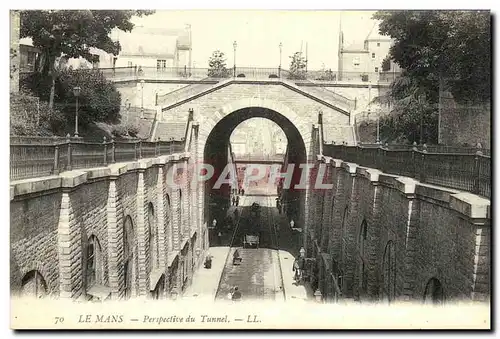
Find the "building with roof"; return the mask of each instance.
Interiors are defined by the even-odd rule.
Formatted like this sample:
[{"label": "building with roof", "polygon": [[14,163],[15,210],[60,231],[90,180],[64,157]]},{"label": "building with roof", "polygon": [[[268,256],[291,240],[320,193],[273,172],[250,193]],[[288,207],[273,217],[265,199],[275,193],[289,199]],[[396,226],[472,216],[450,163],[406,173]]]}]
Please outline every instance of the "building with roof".
[{"label": "building with roof", "polygon": [[120,42],[121,50],[115,61],[114,67],[130,67],[134,66],[146,68],[153,67],[158,69],[175,67],[178,68],[190,68],[192,56],[191,29],[189,24],[183,29],[148,28],[150,27],[137,26],[130,32],[115,32],[115,38]]},{"label": "building with roof", "polygon": [[[376,22],[362,44],[358,42],[348,43],[344,40],[344,33],[340,26],[339,33],[338,62],[339,80],[352,80],[359,77],[361,81],[371,82],[378,81],[383,72],[382,67],[382,62],[386,57],[393,42],[391,38],[387,36],[380,35]],[[400,72],[399,67],[391,61],[390,66],[388,70],[384,70],[384,72]]]}]

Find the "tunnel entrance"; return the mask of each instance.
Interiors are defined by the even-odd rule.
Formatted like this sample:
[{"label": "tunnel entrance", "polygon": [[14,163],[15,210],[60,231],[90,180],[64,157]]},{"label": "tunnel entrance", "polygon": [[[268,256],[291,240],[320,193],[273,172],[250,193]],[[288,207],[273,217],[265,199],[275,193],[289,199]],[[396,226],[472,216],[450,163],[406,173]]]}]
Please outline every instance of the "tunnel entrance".
[{"label": "tunnel entrance", "polygon": [[[232,184],[226,183],[220,183],[219,177],[229,178],[227,171],[232,160],[230,152],[230,139],[231,135],[238,125],[252,118],[264,118],[276,123],[283,131],[287,141],[287,148],[283,164],[264,164],[270,170],[272,166],[279,166],[281,174],[286,172],[293,173],[288,188],[283,179],[275,181],[266,173],[264,181],[269,187],[276,183],[275,195],[279,197],[283,211],[289,220],[293,219],[296,223],[300,219],[301,207],[305,206],[305,200],[306,190],[296,186],[300,183],[302,170],[299,166],[307,162],[307,155],[306,146],[302,136],[297,127],[285,116],[274,110],[261,107],[248,107],[236,110],[226,116],[216,123],[208,136],[204,150],[204,163],[213,166],[214,174],[205,184],[205,207],[204,220],[213,230],[212,232],[218,233],[220,228],[224,227],[224,222],[227,217],[227,212],[231,205],[231,190],[245,189],[245,194],[253,191],[253,187],[248,187],[251,183],[244,183],[234,180]],[[273,194],[272,190],[268,191],[268,195]],[[235,166],[233,176],[237,171]],[[242,166],[239,166],[241,175]]]}]

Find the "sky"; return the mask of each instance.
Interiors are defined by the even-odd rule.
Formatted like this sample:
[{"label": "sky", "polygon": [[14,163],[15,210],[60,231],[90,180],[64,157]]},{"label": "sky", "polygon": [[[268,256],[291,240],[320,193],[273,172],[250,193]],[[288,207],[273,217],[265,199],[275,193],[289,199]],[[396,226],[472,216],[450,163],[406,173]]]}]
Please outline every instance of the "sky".
[{"label": "sky", "polygon": [[344,35],[344,42],[361,43],[371,30],[376,22],[370,19],[374,11],[276,11],[259,11],[199,10],[175,11],[159,10],[154,14],[147,17],[133,19],[135,24],[153,28],[177,28],[183,27],[187,24],[191,24],[193,48],[192,55],[193,67],[208,67],[208,60],[214,50],[218,49],[225,53],[228,67],[233,65],[233,42],[237,41],[236,58],[236,65],[242,67],[277,67],[280,62],[280,55],[279,44],[282,43],[282,67],[288,68],[290,61],[290,56],[301,49],[305,55],[307,42],[308,58],[308,69],[321,69],[324,63],[326,68],[337,69],[338,60],[337,55],[338,47],[339,23],[341,19]]}]

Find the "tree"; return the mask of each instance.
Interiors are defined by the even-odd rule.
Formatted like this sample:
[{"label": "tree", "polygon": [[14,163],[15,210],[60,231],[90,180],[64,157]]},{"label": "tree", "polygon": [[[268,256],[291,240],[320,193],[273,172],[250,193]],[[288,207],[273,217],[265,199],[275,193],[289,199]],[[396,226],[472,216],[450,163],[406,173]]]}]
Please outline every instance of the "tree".
[{"label": "tree", "polygon": [[37,70],[50,79],[51,83],[49,99],[49,108],[54,106],[55,83],[59,72],[56,67],[56,62],[59,57],[70,58],[82,57],[90,61],[91,57],[90,48],[94,47],[116,55],[120,52],[120,44],[111,40],[110,34],[112,29],[117,28],[124,31],[131,31],[134,26],[129,20],[134,16],[150,15],[155,11],[108,10],[22,10],[21,15],[21,23],[20,38],[29,37],[33,39],[33,45],[41,51],[40,56],[36,62]]},{"label": "tree", "polygon": [[440,80],[445,79],[449,89],[457,101],[462,103],[483,102],[490,97],[490,21],[488,12],[470,11],[378,11],[373,18],[381,20],[379,28],[382,35],[388,35],[395,40],[387,56],[403,69],[402,74],[392,83],[388,93],[376,98],[372,101],[388,107],[389,115],[381,119],[381,134],[388,139],[427,142],[436,142],[439,101]]},{"label": "tree", "polygon": [[490,100],[491,84],[491,48],[490,15],[489,11],[380,11],[374,14],[374,19],[382,20],[379,27],[381,34],[387,35],[396,40],[390,50],[390,58],[407,71],[409,76],[426,81],[437,81],[441,78],[445,79],[455,99],[462,102],[482,102]]},{"label": "tree", "polygon": [[303,57],[301,52],[297,52],[292,56],[289,57],[293,60],[291,60],[290,68],[289,70],[289,74],[288,79],[302,80],[306,79],[306,70],[305,72],[306,65],[306,61],[305,57]]},{"label": "tree", "polygon": [[381,70],[384,72],[388,72],[390,70],[391,66],[391,64],[389,56],[388,56],[382,61],[381,66]]},{"label": "tree", "polygon": [[229,75],[229,71],[226,66],[226,59],[224,53],[219,50],[215,50],[209,60],[209,64],[208,75],[209,77],[222,78],[227,78]]}]

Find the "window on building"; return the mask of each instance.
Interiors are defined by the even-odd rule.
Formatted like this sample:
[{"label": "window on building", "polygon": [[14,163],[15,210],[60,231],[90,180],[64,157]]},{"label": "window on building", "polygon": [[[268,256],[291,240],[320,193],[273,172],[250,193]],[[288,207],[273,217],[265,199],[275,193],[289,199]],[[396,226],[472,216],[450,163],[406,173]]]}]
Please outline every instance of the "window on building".
[{"label": "window on building", "polygon": [[99,55],[92,55],[91,59],[92,67],[95,68],[99,68],[100,60],[100,59]]},{"label": "window on building", "polygon": [[165,69],[166,67],[166,60],[157,60],[157,69]]},{"label": "window on building", "polygon": [[379,68],[377,67],[375,67],[375,72],[378,73],[379,72]]},{"label": "window on building", "polygon": [[378,42],[377,45],[377,47],[380,47],[380,42]]},{"label": "window on building", "polygon": [[27,55],[27,64],[30,66],[34,66],[36,58],[37,53],[35,52],[28,52]]},{"label": "window on building", "polygon": [[354,57],[353,60],[353,66],[355,67],[359,67],[360,65],[360,58],[358,57]]},{"label": "window on building", "polygon": [[127,66],[129,67],[133,67],[133,63],[130,61],[128,61]]},{"label": "window on building", "polygon": [[40,272],[36,270],[32,270],[25,274],[21,282],[21,295],[27,297],[43,298],[48,294],[46,282]]},{"label": "window on building", "polygon": [[372,53],[372,58],[375,58],[375,53]]}]

